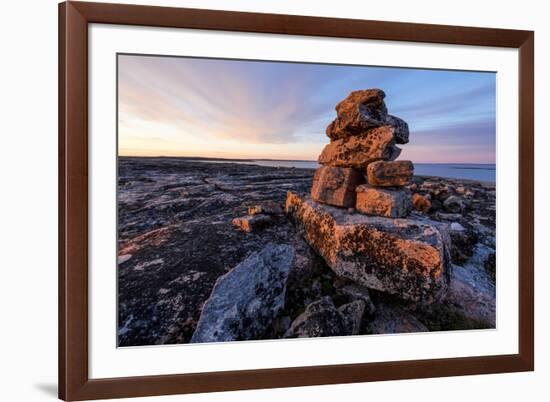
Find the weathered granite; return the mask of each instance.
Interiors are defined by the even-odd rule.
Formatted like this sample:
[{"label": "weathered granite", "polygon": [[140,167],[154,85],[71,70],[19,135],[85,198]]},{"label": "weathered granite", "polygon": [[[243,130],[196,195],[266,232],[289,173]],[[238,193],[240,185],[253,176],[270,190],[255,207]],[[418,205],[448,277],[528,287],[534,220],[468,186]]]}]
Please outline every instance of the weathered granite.
[{"label": "weathered granite", "polygon": [[375,306],[372,301],[370,295],[368,288],[351,282],[340,287],[339,285],[337,288],[336,294],[350,301],[361,300],[365,303],[365,314],[372,315],[375,311]]},{"label": "weathered granite", "polygon": [[385,120],[385,124],[392,126],[394,129],[394,133],[397,144],[407,144],[409,141],[409,128],[407,123],[403,120],[395,116],[387,115]]},{"label": "weathered granite", "polygon": [[232,220],[233,225],[246,232],[253,232],[259,230],[268,226],[273,223],[272,219],[269,215],[259,214],[253,215],[248,215],[236,218]]},{"label": "weathered granite", "polygon": [[362,134],[344,138],[333,141],[325,146],[318,159],[318,163],[325,165],[356,169],[365,173],[368,164],[380,160],[395,160],[399,155],[401,150],[395,146],[394,129],[389,126],[381,126],[383,127],[374,128]]},{"label": "weathered granite", "polygon": [[259,252],[252,253],[248,258],[217,280],[210,296],[204,306],[195,331],[191,339],[191,343],[262,339],[269,330],[274,320],[284,308],[287,278],[295,257],[294,249],[287,245],[279,245],[269,244]]},{"label": "weathered granite", "polygon": [[[291,245],[296,251],[295,266],[311,267],[311,285],[319,276],[333,274],[321,258],[317,258],[284,215],[272,225],[253,233],[236,230],[231,219],[246,212],[247,208],[269,201],[284,205],[287,190],[308,192],[311,186],[314,169],[280,168],[234,163],[220,163],[182,158],[148,158],[120,157],[118,171],[118,208],[119,256],[125,256],[118,265],[118,347],[131,346],[188,343],[196,327],[204,303],[209,297],[216,280],[244,260],[250,253],[259,251],[270,243]],[[300,288],[287,288],[287,297],[291,296],[292,305],[285,304],[292,319],[310,302],[321,296],[320,292],[304,282],[296,283]]]},{"label": "weathered granite", "polygon": [[418,211],[425,213],[429,211],[431,207],[431,203],[428,197],[417,193],[412,194],[412,200],[413,208]]},{"label": "weathered granite", "polygon": [[346,318],[335,306],[333,302],[330,298],[325,296],[307,306],[304,312],[294,320],[284,336],[286,338],[321,337],[350,335],[356,321],[352,318]]},{"label": "weathered granite", "polygon": [[430,329],[410,311],[398,303],[386,299],[377,303],[376,311],[373,317],[366,325],[366,332],[373,334],[404,333],[411,333],[426,332]]},{"label": "weathered granite", "polygon": [[341,168],[329,166],[321,166],[315,173],[311,190],[311,197],[315,200],[330,205],[349,208],[355,206],[356,200],[356,194],[355,190],[358,185],[365,183],[365,179],[362,173],[350,168]]},{"label": "weathered granite", "polygon": [[379,89],[366,89],[351,92],[347,97],[336,105],[335,109],[337,113],[337,117],[334,121],[330,123],[326,130],[327,136],[332,140],[336,140],[363,133],[369,129],[383,125],[387,115],[387,110],[384,103],[385,93]]},{"label": "weathered granite", "polygon": [[338,308],[338,310],[344,319],[344,321],[346,328],[346,333],[350,335],[357,335],[361,333],[363,321],[367,307],[366,303],[362,299],[357,299],[352,302],[345,304]]},{"label": "weathered granite", "polygon": [[391,219],[352,213],[320,204],[289,191],[287,198],[285,210],[305,239],[338,275],[364,286],[393,294],[403,299],[430,302],[438,299],[445,291],[448,285],[450,272],[450,240],[445,226],[426,219]]},{"label": "weathered granite", "polygon": [[248,208],[248,215],[256,215],[260,214],[267,215],[278,216],[283,214],[283,208],[278,203],[271,201],[266,201],[262,203],[249,207]]},{"label": "weathered granite", "polygon": [[464,210],[466,202],[460,197],[455,195],[452,195],[445,199],[443,203],[444,208],[449,212],[454,213],[460,213]]},{"label": "weathered granite", "polygon": [[401,161],[378,161],[371,163],[367,166],[367,172],[368,184],[375,186],[388,187],[404,186],[409,183],[412,178],[414,171],[414,167],[411,161],[399,160]]},{"label": "weathered granite", "polygon": [[334,121],[330,123],[326,130],[326,134],[332,141],[356,135],[364,134],[369,129],[386,125],[392,126],[395,130],[395,139],[398,144],[406,144],[409,140],[409,131],[408,124],[400,118],[388,114],[386,106],[384,102],[385,94],[381,89],[368,89],[366,90],[360,90],[351,92],[345,99],[338,103],[336,107],[337,117]]},{"label": "weathered granite", "polygon": [[400,189],[377,188],[366,185],[361,185],[356,188],[357,197],[355,209],[360,212],[368,215],[395,218],[403,218],[408,216],[412,208],[411,196],[407,191]]},{"label": "weathered granite", "polygon": [[[284,310],[264,339],[281,338],[292,321],[313,301],[328,294],[337,308],[356,299],[341,293],[336,284],[340,279],[297,233],[295,227],[283,216],[272,225],[251,234],[236,229],[231,223],[232,218],[245,214],[248,208],[269,201],[284,205],[288,190],[306,195],[310,190],[315,169],[258,166],[253,164],[219,163],[182,158],[144,158],[120,157],[118,172],[118,227],[119,231],[118,298],[118,346],[188,343],[194,331],[204,303],[208,298],[217,279],[237,265],[253,252],[262,250],[268,243],[289,244],[295,249],[296,258],[289,274]],[[472,257],[470,244],[474,238],[452,242],[453,254],[462,255],[460,264],[455,263],[450,279],[449,300],[431,304],[429,314],[420,309],[406,311],[431,331],[479,328],[493,328],[495,313],[489,306],[495,295],[490,292],[501,267],[495,264],[495,185],[465,180],[415,176],[407,188],[431,200],[433,207],[423,215],[413,211],[411,218],[426,218],[448,224],[459,223],[466,231],[456,233],[475,233],[477,237]],[[381,333],[398,333],[413,327],[400,325],[401,315],[380,314],[376,322]],[[446,213],[442,203],[451,195],[456,195],[467,201],[462,213]],[[384,294],[371,289],[369,297],[379,309],[392,305],[386,300],[379,300],[378,295]],[[468,293],[452,291],[453,281],[468,283]],[[367,313],[366,325],[373,320]],[[363,327],[361,334],[371,333]],[[478,297],[486,301],[477,304]],[[418,303],[402,301],[407,305]]]}]

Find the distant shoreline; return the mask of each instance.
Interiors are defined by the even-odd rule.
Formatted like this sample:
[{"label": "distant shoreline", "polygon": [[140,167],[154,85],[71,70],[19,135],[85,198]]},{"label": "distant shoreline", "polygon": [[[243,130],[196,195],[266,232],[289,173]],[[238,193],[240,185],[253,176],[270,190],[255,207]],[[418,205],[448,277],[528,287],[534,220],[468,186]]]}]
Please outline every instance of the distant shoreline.
[{"label": "distant shoreline", "polygon": [[[179,156],[134,156],[118,155],[119,158],[136,158],[159,159],[180,159],[202,161],[216,161],[239,162],[269,161],[278,162],[304,162],[313,163],[317,162],[316,160],[294,159],[284,159],[262,158],[232,158],[210,157]],[[481,163],[473,162],[415,162],[415,164],[444,165],[495,165],[495,163],[489,163],[485,162]],[[471,169],[483,169],[481,168],[476,168],[472,167]],[[455,169],[462,169],[458,167]]]},{"label": "distant shoreline", "polygon": [[[483,164],[463,163],[459,164],[441,163],[415,163],[415,170],[414,175],[418,177],[437,177],[452,180],[462,180],[492,185],[496,184],[496,164]],[[169,161],[185,163],[224,164],[228,165],[233,164],[253,166],[278,169],[284,168],[305,170],[313,173],[320,165],[316,161],[298,160],[258,159],[239,159],[196,157],[151,157],[121,156],[120,160],[128,160],[159,161]]]},{"label": "distant shoreline", "polygon": [[200,161],[216,161],[239,162],[269,161],[278,162],[276,161],[285,162],[308,162],[315,163],[316,160],[289,159],[281,159],[259,158],[251,158],[247,159],[233,158],[203,157],[181,156],[130,156],[118,155],[119,158],[137,158],[160,159],[180,159]]}]

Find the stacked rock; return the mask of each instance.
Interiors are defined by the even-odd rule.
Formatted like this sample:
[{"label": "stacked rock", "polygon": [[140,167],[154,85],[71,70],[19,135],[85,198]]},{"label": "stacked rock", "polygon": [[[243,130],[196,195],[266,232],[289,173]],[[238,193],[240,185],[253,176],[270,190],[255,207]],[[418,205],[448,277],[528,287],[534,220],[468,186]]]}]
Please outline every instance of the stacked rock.
[{"label": "stacked rock", "polygon": [[395,161],[402,151],[395,144],[406,144],[409,140],[409,131],[407,123],[401,119],[389,114],[384,101],[385,94],[380,88],[354,91],[336,106],[337,117],[327,128],[326,133],[331,141],[323,150],[318,159],[321,166],[315,174],[311,191],[311,198],[319,202],[339,207],[354,208],[359,212],[369,215],[397,218],[408,216],[412,208],[411,196],[402,187],[411,180],[414,168],[411,161]]},{"label": "stacked rock", "polygon": [[[327,128],[327,134],[331,141],[323,150],[318,160],[322,166],[315,173],[310,198],[288,191],[285,207],[286,213],[306,241],[337,275],[362,287],[392,294],[402,299],[430,304],[444,295],[449,285],[451,268],[451,241],[447,226],[421,215],[406,217],[412,206],[410,193],[402,187],[413,177],[413,164],[409,161],[395,161],[401,151],[396,145],[409,143],[408,125],[403,120],[388,114],[384,101],[385,93],[377,88],[353,92],[336,106],[337,117]],[[335,207],[353,208],[356,213]]]}]

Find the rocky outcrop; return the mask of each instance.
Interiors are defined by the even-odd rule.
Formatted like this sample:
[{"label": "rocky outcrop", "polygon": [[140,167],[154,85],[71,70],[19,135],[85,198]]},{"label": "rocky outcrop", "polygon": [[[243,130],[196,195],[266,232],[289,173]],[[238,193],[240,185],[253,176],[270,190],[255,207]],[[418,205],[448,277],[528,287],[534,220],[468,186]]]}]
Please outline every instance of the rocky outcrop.
[{"label": "rocky outcrop", "polygon": [[373,186],[388,187],[404,186],[410,182],[414,172],[414,168],[411,161],[379,161],[368,164],[367,170],[368,184]]},{"label": "rocky outcrop", "polygon": [[318,159],[319,164],[348,168],[353,168],[365,173],[368,164],[380,160],[395,160],[399,155],[401,150],[395,146],[394,129],[389,126],[384,126],[378,128],[372,129],[366,133],[336,140],[326,145]]},{"label": "rocky outcrop", "polygon": [[314,200],[331,205],[336,206],[349,208],[355,206],[356,200],[355,188],[359,185],[365,182],[364,176],[355,170],[348,168],[341,168],[329,166],[321,166],[315,173],[311,190],[311,196]]},{"label": "rocky outcrop", "polygon": [[[233,217],[243,215],[249,207],[271,202],[284,206],[288,189],[301,194],[310,193],[314,169],[288,168],[189,160],[182,158],[119,158],[119,262],[117,271],[119,304],[118,313],[118,345],[123,346],[188,343],[195,330],[203,305],[210,295],[216,280],[256,251],[261,251],[269,242],[292,245],[296,254],[287,282],[285,308],[273,322],[264,339],[280,339],[309,303],[329,295],[337,308],[358,299],[371,301],[382,313],[366,308],[361,333],[397,333],[410,330],[417,333],[418,322],[431,331],[494,328],[495,317],[494,302],[495,276],[500,272],[495,263],[495,185],[465,180],[415,176],[406,189],[430,199],[434,206],[424,214],[411,212],[410,219],[430,219],[451,225],[452,249],[455,261],[446,296],[421,310],[407,307],[418,303],[403,300],[399,313],[385,314],[385,309],[396,309],[390,301],[380,299],[380,295],[391,295],[361,286],[336,275],[296,231],[296,227],[283,215],[271,225],[252,234],[238,230],[230,223]],[[453,194],[465,200],[465,207],[461,214],[446,212],[443,202]],[[357,292],[346,292],[351,284]]]},{"label": "rocky outcrop", "polygon": [[[382,90],[354,91],[337,106],[337,119],[326,129],[331,141],[320,157],[322,166],[314,176],[314,169],[257,166],[248,164],[175,158],[119,158],[119,187],[118,346],[185,343],[192,339],[202,342],[247,339],[273,339],[288,336],[337,336],[354,334],[407,332],[495,327],[495,187],[469,181],[412,176],[412,162],[395,160],[400,152],[396,145],[409,142],[408,123],[387,113]],[[293,255],[289,269],[284,268],[288,253],[271,251],[272,243],[289,245]],[[416,211],[410,209],[412,192]],[[286,198],[286,215],[280,213]],[[312,199],[296,195],[311,193]],[[248,216],[232,219],[248,211]]]},{"label": "rocky outcrop", "polygon": [[305,239],[337,274],[363,286],[394,294],[403,299],[428,302],[438,299],[448,286],[450,270],[449,238],[445,227],[427,219],[392,219],[362,215],[323,205],[289,192],[287,198],[285,210]]},{"label": "rocky outcrop", "polygon": [[[203,305],[210,295],[216,280],[241,262],[253,252],[262,250],[268,243],[289,244],[296,250],[296,256],[304,267],[313,262],[321,267],[324,275],[333,273],[312,251],[285,216],[270,215],[275,223],[250,234],[232,226],[232,218],[246,214],[247,207],[272,202],[284,206],[287,191],[310,192],[314,169],[274,167],[232,163],[221,163],[181,158],[131,158],[120,157],[118,171],[118,227],[120,255],[131,254],[131,258],[122,260],[117,269],[118,289],[118,346],[133,346],[188,343],[195,330]],[[287,297],[291,295],[291,318],[307,304],[320,297],[320,293],[304,280],[303,285],[291,291],[287,286]],[[312,281],[319,280],[314,275]]]},{"label": "rocky outcrop", "polygon": [[367,215],[378,216],[393,218],[401,218],[405,217],[410,213],[412,206],[410,194],[402,190],[396,190],[383,188],[375,188],[368,185],[361,185],[356,188],[357,197],[356,204],[356,210]]},{"label": "rocky outcrop", "polygon": [[218,279],[209,298],[204,305],[196,330],[191,339],[191,343],[261,339],[284,307],[287,280],[295,255],[293,248],[287,245],[278,245],[270,244],[260,251],[252,254],[245,260],[230,271]]}]

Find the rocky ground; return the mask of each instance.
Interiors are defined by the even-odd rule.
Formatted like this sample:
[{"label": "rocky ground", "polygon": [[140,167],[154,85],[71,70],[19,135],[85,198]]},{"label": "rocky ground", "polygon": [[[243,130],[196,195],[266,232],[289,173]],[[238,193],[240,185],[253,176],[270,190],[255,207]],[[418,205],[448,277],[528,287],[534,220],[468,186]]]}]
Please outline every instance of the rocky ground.
[{"label": "rocky ground", "polygon": [[[387,294],[359,287],[337,276],[298,234],[294,225],[281,211],[263,210],[252,220],[233,222],[235,218],[245,216],[249,207],[264,205],[284,207],[288,190],[298,194],[308,194],[312,184],[314,169],[279,168],[231,163],[198,162],[181,158],[119,158],[119,192],[119,236],[118,294],[119,346],[129,346],[191,342],[207,300],[208,311],[220,311],[226,301],[210,296],[217,280],[230,271],[232,276],[215,288],[233,289],[253,261],[263,261],[265,275],[256,275],[259,281],[285,281],[283,286],[270,282],[268,288],[260,284],[237,294],[247,298],[247,309],[259,300],[269,300],[276,314],[269,320],[266,311],[260,311],[261,325],[250,322],[252,315],[230,327],[235,340],[246,339],[246,332],[237,325],[251,328],[255,338],[269,338],[407,332],[495,327],[495,185],[459,180],[415,176],[408,188],[411,192],[423,195],[432,205],[425,215],[431,219],[449,224],[452,241],[451,256],[453,264],[452,278],[445,299],[429,305],[405,301]],[[270,275],[269,252],[277,253],[276,261],[286,264],[279,276]],[[205,317],[201,319],[201,334],[209,334]]]}]

